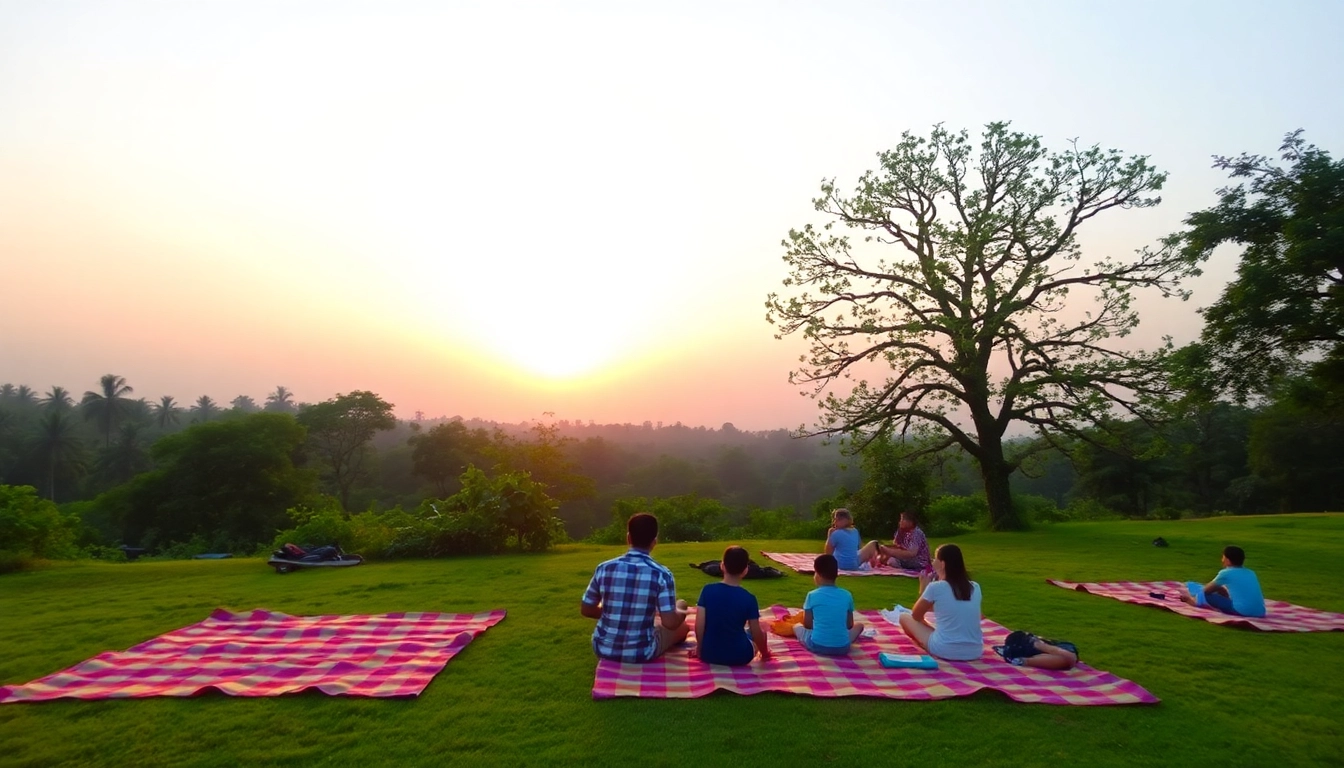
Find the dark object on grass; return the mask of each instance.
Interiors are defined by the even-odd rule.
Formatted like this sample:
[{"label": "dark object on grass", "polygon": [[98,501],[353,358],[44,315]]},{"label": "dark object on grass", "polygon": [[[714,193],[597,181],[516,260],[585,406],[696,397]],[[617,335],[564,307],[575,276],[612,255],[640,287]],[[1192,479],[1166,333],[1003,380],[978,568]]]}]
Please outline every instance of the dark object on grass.
[{"label": "dark object on grass", "polygon": [[[770,566],[763,567],[749,559],[747,570],[742,578],[749,579],[778,578],[786,575],[780,571]],[[721,568],[720,560],[703,561],[699,564],[691,563],[690,567],[698,569],[708,575],[721,578],[723,574]]]},{"label": "dark object on grass", "polygon": [[140,556],[146,553],[146,548],[123,545],[120,548],[128,561],[136,560]]},{"label": "dark object on grass", "polygon": [[1153,546],[1161,548],[1165,548],[1169,546],[1168,542],[1162,537],[1157,537],[1152,542]]},{"label": "dark object on grass", "polygon": [[198,554],[193,556],[193,559],[207,559],[212,560],[233,558],[231,553],[205,553],[203,554]]},{"label": "dark object on grass", "polygon": [[361,555],[346,555],[336,543],[328,546],[304,548],[287,542],[279,549],[275,550],[268,562],[280,575],[305,567],[347,567],[361,564],[363,560]]},{"label": "dark object on grass", "polygon": [[[1014,659],[1021,658],[1029,658],[1043,653],[1034,646],[1038,638],[1032,634],[1021,630],[1011,632],[1005,639],[1004,644],[993,646],[993,651],[1005,660],[1010,662]],[[1080,658],[1076,644],[1069,641],[1039,638],[1043,642],[1068,651]]]}]

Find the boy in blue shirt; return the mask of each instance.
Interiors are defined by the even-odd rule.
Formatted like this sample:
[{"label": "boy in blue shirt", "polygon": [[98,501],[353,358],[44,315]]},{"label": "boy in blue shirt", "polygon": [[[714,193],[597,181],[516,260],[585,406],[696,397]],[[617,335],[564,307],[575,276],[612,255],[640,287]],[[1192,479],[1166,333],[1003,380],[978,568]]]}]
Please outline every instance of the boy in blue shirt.
[{"label": "boy in blue shirt", "polygon": [[814,583],[818,586],[805,597],[803,622],[795,627],[795,637],[810,651],[819,655],[838,656],[848,655],[851,645],[862,633],[864,624],[854,622],[853,615],[855,608],[851,593],[835,585],[839,570],[836,558],[828,553],[817,557],[814,562]]},{"label": "boy in blue shirt", "polygon": [[1182,601],[1197,607],[1212,607],[1227,614],[1258,618],[1267,615],[1260,584],[1254,572],[1244,567],[1245,554],[1241,547],[1227,546],[1223,551],[1222,560],[1223,567],[1209,584],[1201,585],[1197,582],[1187,582],[1185,593],[1178,595]]},{"label": "boy in blue shirt", "polygon": [[721,582],[706,585],[700,594],[695,611],[695,631],[699,647],[690,650],[690,655],[708,663],[735,666],[748,665],[758,652],[762,661],[769,660],[770,654],[766,636],[759,623],[759,607],[755,596],[740,585],[749,563],[749,553],[740,546],[731,546],[725,550],[721,563],[723,577]]}]

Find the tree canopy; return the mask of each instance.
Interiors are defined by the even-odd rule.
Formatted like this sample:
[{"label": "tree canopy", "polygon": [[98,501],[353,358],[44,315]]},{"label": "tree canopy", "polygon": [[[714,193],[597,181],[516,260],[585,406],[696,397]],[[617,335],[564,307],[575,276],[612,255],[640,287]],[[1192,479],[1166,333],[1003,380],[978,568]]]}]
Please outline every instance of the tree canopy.
[{"label": "tree canopy", "polygon": [[1212,375],[1213,388],[1241,397],[1266,393],[1278,378],[1306,369],[1344,385],[1344,160],[1334,161],[1327,152],[1306,143],[1300,130],[1287,134],[1280,149],[1282,164],[1260,155],[1243,154],[1235,158],[1216,156],[1213,165],[1240,182],[1219,191],[1217,205],[1189,215],[1185,231],[1173,236],[1190,260],[1203,261],[1224,244],[1242,245],[1237,277],[1227,285],[1218,301],[1202,311],[1206,324],[1201,337],[1201,351],[1192,354]]},{"label": "tree canopy", "polygon": [[[1144,414],[1168,391],[1162,363],[1168,347],[1151,352],[1123,351],[1112,342],[1139,324],[1131,302],[1134,288],[1152,288],[1164,295],[1180,294],[1179,280],[1196,270],[1171,242],[1126,258],[1084,258],[1078,239],[1079,227],[1110,209],[1153,207],[1165,178],[1143,158],[1074,143],[1060,153],[1044,149],[1038,137],[1010,130],[1007,123],[990,123],[977,147],[966,134],[936,126],[926,139],[906,132],[895,149],[878,154],[879,168],[864,174],[849,197],[832,180],[824,181],[814,207],[831,219],[822,226],[791,230],[783,245],[790,272],[783,293],[768,296],[768,318],[782,335],[802,334],[810,348],[790,380],[810,389],[824,414],[812,434],[849,434],[862,446],[876,436],[932,432],[928,452],[958,445],[976,460],[981,470],[994,529],[1019,527],[1009,492],[1009,478],[1029,452],[1058,434],[1085,437],[1090,426],[1114,413]],[[1012,424],[1026,424],[1048,440],[1006,446],[1004,436]],[[863,235],[858,243],[835,230]]]},{"label": "tree canopy", "polygon": [[392,405],[371,391],[354,391],[320,403],[305,406],[299,411],[298,422],[308,429],[308,444],[327,466],[329,479],[334,486],[344,508],[348,510],[350,491],[356,481],[363,476],[368,443],[378,431],[393,429],[396,425]]}]

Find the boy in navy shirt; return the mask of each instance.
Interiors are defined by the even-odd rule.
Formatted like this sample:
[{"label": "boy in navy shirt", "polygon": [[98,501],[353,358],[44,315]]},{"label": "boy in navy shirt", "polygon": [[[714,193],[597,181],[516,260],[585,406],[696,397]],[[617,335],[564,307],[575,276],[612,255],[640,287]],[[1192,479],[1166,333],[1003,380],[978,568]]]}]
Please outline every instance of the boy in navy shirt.
[{"label": "boy in navy shirt", "polygon": [[706,585],[700,594],[695,611],[695,630],[699,646],[689,652],[707,663],[737,666],[749,664],[758,652],[762,661],[769,660],[770,654],[766,636],[759,623],[759,607],[755,596],[740,585],[749,563],[748,551],[739,546],[731,546],[725,550],[721,564],[723,577],[721,582]]}]

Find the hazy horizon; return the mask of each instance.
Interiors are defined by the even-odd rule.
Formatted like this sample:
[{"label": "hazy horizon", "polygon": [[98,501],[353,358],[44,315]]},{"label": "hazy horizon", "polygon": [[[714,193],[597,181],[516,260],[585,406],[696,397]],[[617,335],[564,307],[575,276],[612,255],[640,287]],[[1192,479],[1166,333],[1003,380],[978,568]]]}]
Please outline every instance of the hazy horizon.
[{"label": "hazy horizon", "polygon": [[[816,406],[786,381],[802,345],[773,339],[763,303],[786,275],[779,243],[790,228],[823,221],[810,204],[823,177],[846,188],[907,130],[924,135],[935,122],[976,134],[987,121],[1007,120],[1059,150],[1071,139],[1149,157],[1169,177],[1157,209],[1113,212],[1081,230],[1085,254],[1125,255],[1179,229],[1185,215],[1213,204],[1227,177],[1211,168],[1210,155],[1275,154],[1284,133],[1295,129],[1337,156],[1344,148],[1344,104],[1331,96],[1344,69],[1344,4],[1306,1],[1103,5],[1067,3],[690,3],[664,9],[615,3],[439,4],[53,2],[0,5],[0,270],[11,290],[0,308],[0,382],[87,391],[107,372],[124,377],[145,399],[251,396],[259,403],[280,384],[308,403],[358,389],[376,391],[406,420],[416,412],[513,424],[543,417],[612,424],[658,422],[758,431],[813,424]],[[1199,315],[1234,273],[1236,252],[1225,248],[1194,282],[1191,302],[1142,298],[1143,324],[1125,346],[1151,348],[1166,334],[1180,345],[1199,335]]]}]

